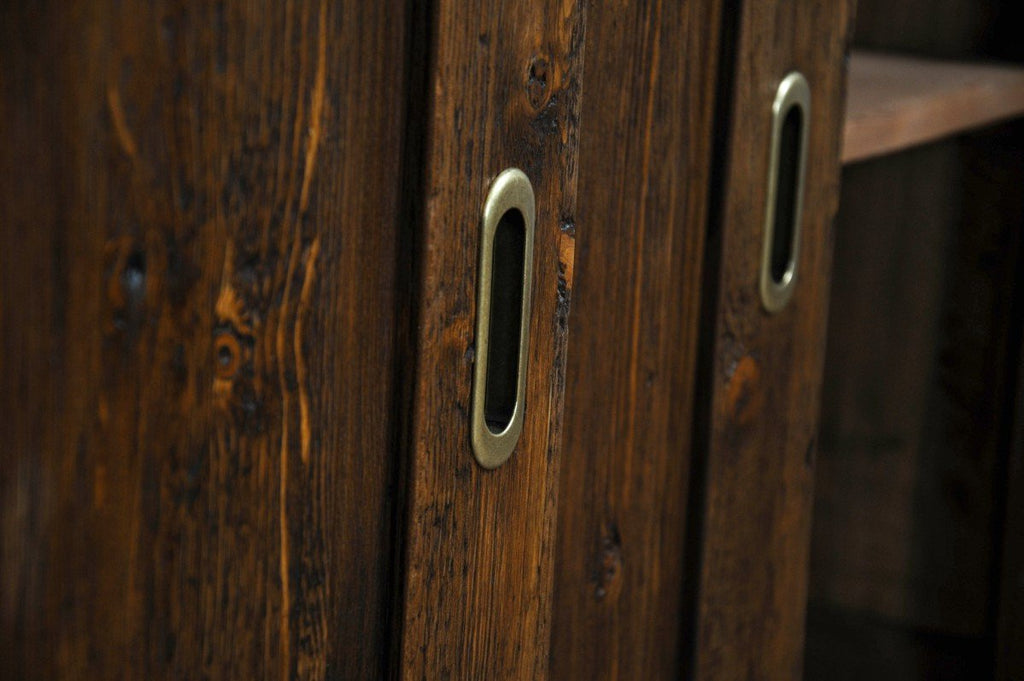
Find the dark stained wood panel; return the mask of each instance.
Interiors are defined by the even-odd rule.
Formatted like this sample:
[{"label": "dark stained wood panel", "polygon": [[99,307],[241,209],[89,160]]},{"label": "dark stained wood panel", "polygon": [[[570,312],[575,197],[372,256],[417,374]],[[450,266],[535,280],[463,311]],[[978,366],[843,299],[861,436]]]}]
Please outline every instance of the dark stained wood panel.
[{"label": "dark stained wood panel", "polygon": [[[851,14],[849,3],[802,0],[795,2],[743,2],[738,23],[727,154],[719,225],[711,225],[721,259],[718,271],[713,340],[710,384],[701,398],[707,400],[705,507],[693,653],[693,679],[799,679],[802,663],[815,441],[825,336],[833,221],[837,206],[845,69],[843,65]],[[764,311],[757,289],[762,246],[772,101],[780,80],[793,68],[805,74],[812,90],[810,132],[798,283],[788,307],[773,316]]]},{"label": "dark stained wood panel", "polygon": [[[400,646],[402,678],[546,679],[551,617],[561,421],[569,299],[572,291],[578,132],[584,33],[583,5],[575,0],[480,2],[443,0],[434,4],[430,18],[429,68],[424,109],[412,115],[425,119],[424,173],[422,180],[422,234],[417,260],[419,303],[416,343],[419,359],[412,389],[413,414],[409,436],[408,504],[403,623]],[[474,461],[469,437],[478,245],[482,204],[491,179],[511,165],[527,173],[536,193],[537,217],[525,426],[516,450],[502,467],[487,472]]]},{"label": "dark stained wood panel", "polygon": [[576,266],[563,438],[551,666],[552,679],[671,679],[682,675],[683,583],[693,399],[706,214],[713,137],[713,113],[721,3],[706,1],[683,3],[633,3],[621,7],[591,2],[587,16],[586,84],[582,118]]},{"label": "dark stained wood panel", "polygon": [[392,519],[391,396],[405,66],[405,2],[80,2],[6,3],[0,13],[0,304],[0,575],[0,677],[21,679],[178,678],[383,678],[387,672]]}]

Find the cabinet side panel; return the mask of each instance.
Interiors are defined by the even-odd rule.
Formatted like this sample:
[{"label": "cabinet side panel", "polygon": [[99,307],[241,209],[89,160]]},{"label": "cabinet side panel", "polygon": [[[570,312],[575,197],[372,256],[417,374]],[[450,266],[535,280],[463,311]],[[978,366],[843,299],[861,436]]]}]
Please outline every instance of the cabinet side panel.
[{"label": "cabinet side panel", "polygon": [[573,301],[559,511],[554,627],[551,657],[552,679],[667,679],[681,676],[684,566],[697,337],[700,320],[701,279],[711,156],[720,2],[636,3],[614,8],[598,1],[588,9],[587,83],[581,137],[575,297]]},{"label": "cabinet side panel", "polygon": [[395,274],[405,77],[405,2],[271,3],[226,2],[80,2],[6,3],[0,13],[0,309],[0,637],[0,677],[29,679],[170,678],[381,678],[385,675],[391,564],[391,402]]},{"label": "cabinet side panel", "polygon": [[[833,223],[838,201],[839,157],[845,83],[844,57],[851,15],[850,3],[801,0],[797,2],[752,1],[743,3],[737,37],[730,134],[721,201],[721,225],[713,226],[712,237],[721,239],[717,302],[707,315],[717,327],[709,354],[711,383],[703,398],[709,400],[702,552],[697,600],[693,664],[695,679],[746,678],[795,679],[801,674],[816,429],[825,341]],[[758,290],[766,200],[772,101],[782,78],[794,68],[806,75],[811,91],[810,129],[798,278],[792,301],[780,313],[768,314],[762,306]]]},{"label": "cabinet side panel", "polygon": [[[578,127],[584,36],[584,9],[580,1],[507,0],[500,2],[437,1],[432,8],[429,76],[422,115],[426,120],[422,207],[422,240],[419,247],[418,364],[414,380],[409,469],[403,625],[400,648],[402,678],[546,678],[550,637],[559,455],[569,302],[573,282]],[[530,178],[536,198],[533,292],[524,429],[511,458],[496,470],[485,470],[476,463],[469,440],[481,209],[491,181],[507,167],[519,167]]]}]

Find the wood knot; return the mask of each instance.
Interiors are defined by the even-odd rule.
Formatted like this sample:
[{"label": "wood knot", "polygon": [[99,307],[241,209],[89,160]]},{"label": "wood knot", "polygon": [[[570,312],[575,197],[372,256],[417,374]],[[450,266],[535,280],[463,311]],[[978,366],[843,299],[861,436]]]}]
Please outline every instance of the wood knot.
[{"label": "wood knot", "polygon": [[128,343],[135,338],[145,323],[145,307],[148,284],[145,252],[135,247],[128,238],[108,246],[106,257],[110,259],[106,267],[106,291],[111,313],[111,325],[109,332],[116,334]]},{"label": "wood knot", "polygon": [[241,346],[235,334],[230,331],[224,330],[216,332],[214,341],[215,353],[216,375],[218,379],[229,380],[233,378],[238,371],[241,361]]},{"label": "wood knot", "polygon": [[119,310],[137,308],[144,302],[147,285],[146,266],[146,257],[143,251],[131,248],[126,242],[113,247],[116,249],[113,261],[108,267],[108,296],[114,308]]},{"label": "wood knot", "polygon": [[136,250],[128,254],[120,276],[121,286],[125,299],[131,304],[140,304],[144,298],[146,289],[146,261],[144,252]]},{"label": "wood knot", "polygon": [[761,374],[759,364],[749,355],[744,355],[736,365],[730,378],[725,394],[726,410],[735,425],[749,425],[755,421],[763,408],[764,396],[761,386]]},{"label": "wood knot", "polygon": [[241,420],[246,420],[250,411],[247,405],[254,402],[251,365],[253,350],[253,337],[239,333],[237,328],[229,324],[220,324],[213,331],[213,354],[214,370],[213,391],[216,402],[220,408],[231,408]]},{"label": "wood knot", "polygon": [[526,85],[526,90],[531,106],[536,110],[542,109],[546,103],[551,89],[549,82],[551,74],[551,66],[544,56],[535,56],[529,64]]},{"label": "wood knot", "polygon": [[621,538],[617,526],[613,523],[609,523],[602,534],[596,573],[593,580],[595,584],[594,596],[596,600],[602,600],[608,597],[615,598],[618,592],[621,583],[622,561]]}]

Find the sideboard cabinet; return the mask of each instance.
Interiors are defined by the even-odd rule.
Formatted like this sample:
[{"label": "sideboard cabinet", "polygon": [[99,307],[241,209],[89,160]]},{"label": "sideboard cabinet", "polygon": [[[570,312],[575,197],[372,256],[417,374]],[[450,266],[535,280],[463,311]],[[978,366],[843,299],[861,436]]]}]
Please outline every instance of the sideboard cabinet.
[{"label": "sideboard cabinet", "polygon": [[[839,557],[857,500],[836,481],[835,430],[817,430],[823,391],[846,375],[872,382],[842,350],[872,322],[859,311],[845,283],[830,297],[835,230],[856,230],[856,208],[840,213],[840,179],[865,195],[902,190],[854,167],[841,171],[850,135],[846,82],[854,20],[853,0],[491,0],[198,1],[48,0],[0,7],[0,676],[4,679],[796,679],[842,663],[845,614],[873,601],[846,592]],[[1020,461],[992,454],[1012,483],[994,508],[1005,535],[991,534],[988,576],[1019,573]],[[1020,324],[999,322],[985,332],[999,350],[1000,400],[1017,405]],[[983,620],[1006,679],[1020,673],[1017,615]],[[886,27],[882,3],[866,2],[858,37]],[[827,425],[845,414],[841,389],[825,396]],[[1005,602],[1024,598],[1012,579],[992,578],[979,589],[1002,583]],[[1000,186],[1020,198],[1020,157]],[[999,261],[1000,282],[1018,281],[1016,262]],[[951,179],[922,156],[918,168],[940,183]],[[1015,205],[1008,199],[997,234],[1008,235]],[[872,260],[888,242],[882,234],[862,252]],[[997,91],[1005,104],[1016,82],[1009,74]],[[819,450],[827,478],[814,499]],[[1020,434],[1006,424],[1004,441],[1019,448]],[[1008,406],[1000,424],[1020,423]]]}]

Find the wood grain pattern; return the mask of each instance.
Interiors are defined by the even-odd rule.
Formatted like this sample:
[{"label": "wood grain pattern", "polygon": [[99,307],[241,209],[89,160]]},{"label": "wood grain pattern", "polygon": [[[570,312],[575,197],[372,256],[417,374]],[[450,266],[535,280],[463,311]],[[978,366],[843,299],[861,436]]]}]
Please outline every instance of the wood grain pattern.
[{"label": "wood grain pattern", "polygon": [[842,156],[843,163],[849,163],[889,153],[1024,114],[1024,68],[1008,65],[973,64],[919,59],[860,51],[853,54],[850,61],[849,83]]},{"label": "wood grain pattern", "polygon": [[[426,119],[417,339],[419,360],[413,384],[404,614],[401,648],[401,678],[546,679],[550,633],[559,453],[568,307],[572,288],[579,109],[584,32],[584,8],[577,0],[480,2],[442,0],[432,9],[428,85],[429,105],[420,113]],[[480,211],[490,181],[509,165],[523,169],[534,185],[537,209],[532,322],[524,430],[515,452],[504,466],[488,472],[477,465],[470,450],[469,423]]]},{"label": "wood grain pattern", "polygon": [[635,3],[620,8],[593,2],[587,12],[587,80],[581,136],[576,278],[567,379],[551,665],[552,679],[670,679],[682,675],[683,579],[700,291],[713,132],[712,117],[717,70],[719,2]]},{"label": "wood grain pattern", "polygon": [[386,674],[391,578],[391,400],[404,76],[405,2],[376,3],[110,2],[8,3],[0,11],[0,135],[0,340],[0,533],[0,674],[6,678],[381,678]]},{"label": "wood grain pattern", "polygon": [[[831,228],[838,201],[839,157],[845,71],[842,67],[851,17],[849,3],[802,0],[798,2],[744,2],[739,20],[728,151],[719,232],[721,260],[714,313],[711,384],[706,394],[708,421],[705,499],[693,663],[695,679],[792,679],[801,676],[816,424],[824,348],[832,238]],[[812,94],[806,188],[798,280],[793,298],[784,311],[771,316],[763,310],[758,293],[772,103],[778,83],[792,68],[802,71],[808,79]]]}]

